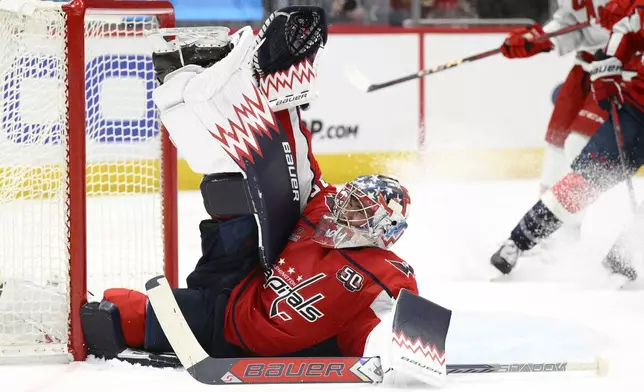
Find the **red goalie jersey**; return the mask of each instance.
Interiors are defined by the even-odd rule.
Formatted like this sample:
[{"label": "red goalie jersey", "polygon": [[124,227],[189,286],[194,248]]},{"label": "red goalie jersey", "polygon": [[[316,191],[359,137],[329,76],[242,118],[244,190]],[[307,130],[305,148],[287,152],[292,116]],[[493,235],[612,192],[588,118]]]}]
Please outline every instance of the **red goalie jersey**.
[{"label": "red goalie jersey", "polygon": [[288,243],[274,267],[268,271],[257,270],[236,287],[231,295],[226,314],[226,339],[253,354],[264,356],[279,356],[305,349],[334,337],[342,355],[351,356],[362,356],[368,334],[380,321],[378,315],[391,309],[394,300],[402,288],[418,294],[413,268],[390,251],[378,248],[337,249],[327,248],[312,240],[315,229],[323,215],[329,212],[328,198],[335,194],[335,187],[329,186],[310,200]]}]

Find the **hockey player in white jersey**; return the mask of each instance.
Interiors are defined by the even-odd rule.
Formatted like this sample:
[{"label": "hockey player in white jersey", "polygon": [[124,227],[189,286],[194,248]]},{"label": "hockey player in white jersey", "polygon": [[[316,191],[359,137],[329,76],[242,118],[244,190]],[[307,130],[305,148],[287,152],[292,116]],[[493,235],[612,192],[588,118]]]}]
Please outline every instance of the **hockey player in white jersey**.
[{"label": "hockey player in white jersey", "polygon": [[[595,131],[590,143],[582,143],[571,153],[574,160],[566,169],[562,178],[555,178],[556,183],[551,190],[543,194],[540,200],[520,221],[512,232],[510,237],[491,258],[491,264],[504,274],[510,273],[516,263],[519,256],[547,238],[565,223],[573,222],[590,202],[600,193],[615,184],[617,176],[610,170],[601,170],[601,166],[610,167],[619,167],[615,162],[617,148],[612,121],[604,121]],[[553,21],[555,29],[561,28],[566,23],[579,22],[583,11],[587,19],[594,20],[594,25],[584,32],[574,33],[559,40],[549,43],[539,43],[538,51],[549,51],[556,47],[560,53],[580,45],[591,45],[599,42],[600,37],[609,35],[609,31],[616,22],[629,12],[633,0],[616,0],[609,3],[602,1],[573,1],[567,11],[560,8]],[[621,67],[619,71],[619,82],[613,82],[603,65],[607,60],[598,57],[588,67],[591,74],[592,96],[598,106],[607,111],[611,104],[611,97],[606,98],[607,85],[620,92],[625,89],[624,96],[637,92],[636,79],[622,82]],[[623,119],[622,131],[632,136],[637,128],[638,121],[631,119],[640,117],[639,112],[629,107],[625,112],[628,116]],[[521,54],[535,49],[528,45],[520,48],[521,37],[511,37],[508,41],[508,47]],[[606,265],[615,273],[623,275],[629,279],[635,279],[636,275],[630,266],[621,265],[617,266]],[[533,34],[540,34],[545,30],[537,27],[532,28]],[[629,100],[629,105],[636,105],[640,99]],[[628,140],[625,148],[631,148],[633,141]],[[632,158],[635,166],[640,163],[636,158]],[[634,73],[640,73],[639,67],[635,66]],[[631,111],[637,112],[637,115],[630,115]]]},{"label": "hockey player in white jersey", "polygon": [[[577,51],[573,66],[558,93],[545,136],[546,145],[540,181],[542,195],[570,170],[570,164],[609,114],[598,106],[590,93],[590,78],[586,69],[589,63],[594,60],[596,51],[601,49],[608,42],[609,31],[598,24],[592,24],[586,28],[538,42],[530,42],[542,35],[584,22],[597,20],[604,11],[607,0],[559,0],[557,9],[548,23],[543,27],[537,23],[531,26],[518,29],[510,33],[500,50],[506,58],[526,58],[537,54],[554,50],[561,56]],[[573,235],[578,235],[581,216],[574,221],[570,222],[568,227]]]}]

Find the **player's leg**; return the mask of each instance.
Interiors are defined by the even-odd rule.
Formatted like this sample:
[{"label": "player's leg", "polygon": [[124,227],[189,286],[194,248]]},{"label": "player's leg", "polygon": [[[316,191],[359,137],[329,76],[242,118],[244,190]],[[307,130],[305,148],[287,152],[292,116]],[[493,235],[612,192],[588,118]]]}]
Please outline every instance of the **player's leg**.
[{"label": "player's leg", "polygon": [[[533,248],[539,242],[548,237],[561,227],[563,223],[569,221],[597,198],[601,193],[624,179],[620,165],[619,154],[612,121],[608,120],[604,122],[572,164],[572,171],[555,184],[524,216],[512,231],[510,237],[491,258],[491,264],[504,274],[510,273],[522,252]],[[640,137],[644,132],[644,114],[627,103],[620,111],[620,117],[629,167],[629,173],[633,174],[642,163],[637,157]]]},{"label": "player's leg", "polygon": [[539,195],[541,195],[551,188],[554,184],[568,172],[569,167],[563,147],[548,143],[545,148],[540,179],[540,191]]},{"label": "player's leg", "polygon": [[[630,222],[622,231],[604,259],[602,260],[602,264],[611,274],[620,275],[627,280],[634,281],[638,278],[638,273],[635,267],[638,253],[641,255],[642,251],[642,235],[644,232],[644,204],[641,204],[638,208]],[[634,167],[638,168],[644,165],[644,140],[639,140],[637,145],[632,152],[630,158],[633,162]],[[644,128],[644,123],[640,126]],[[621,114],[620,120],[622,120]]]},{"label": "player's leg", "polygon": [[[586,100],[589,95],[589,76],[583,69],[581,65],[575,65],[570,71],[557,93],[553,101],[554,107],[548,125],[545,137],[546,145],[540,181],[541,194],[551,188],[569,169],[569,165],[564,148],[565,142],[572,129],[571,125],[575,122],[584,106]],[[585,59],[591,60],[593,55],[581,51],[577,56],[580,60]]]},{"label": "player's leg", "polygon": [[[218,170],[211,151],[223,148],[244,174],[244,184],[261,233],[260,256],[265,268],[270,268],[286,243],[312,191],[315,167],[308,154],[310,134],[294,128],[300,128],[299,106],[307,104],[318,95],[315,82],[319,52],[327,42],[327,28],[324,9],[312,6],[284,7],[271,15],[255,38],[250,28],[243,28],[230,36],[220,38],[230,50],[222,60],[207,59],[213,64],[206,68],[200,67],[200,62],[180,67],[164,78],[164,83],[154,90],[153,98],[161,113],[161,118],[177,149],[186,159],[192,170],[198,173],[209,174]],[[308,75],[286,85],[279,79],[286,74],[300,74],[305,67]],[[255,113],[251,121],[240,116],[239,110],[251,110]],[[154,69],[165,69],[167,61],[159,62],[157,55]],[[169,56],[173,59],[182,56]],[[253,69],[247,66],[251,62]]]},{"label": "player's leg", "polygon": [[[579,155],[595,133],[608,117],[608,113],[599,107],[592,95],[588,95],[583,106],[575,119],[570,126],[570,132],[565,140],[563,148],[567,171],[564,175],[570,171],[574,160]],[[580,236],[581,224],[585,215],[585,211],[580,211],[565,222],[562,228],[569,234],[568,239],[572,236],[578,239]]]},{"label": "player's leg", "polygon": [[[229,357],[243,355],[243,350],[227,342],[224,336],[225,313],[230,293],[252,270],[260,266],[258,247],[257,228],[254,218],[248,214],[229,218],[223,221],[209,219],[200,222],[200,230],[202,241],[202,255],[193,271],[187,278],[188,289],[173,289],[175,298],[191,329],[204,349],[213,357]],[[152,307],[148,304],[146,313],[145,332],[145,350],[153,352],[173,351],[158,321]]]},{"label": "player's leg", "polygon": [[[632,248],[637,247],[639,241],[638,234],[642,233],[644,222],[641,221],[641,213],[637,213],[633,223],[625,229],[602,262],[603,266],[612,273],[621,275],[629,280],[636,280],[637,272],[630,261]],[[644,163],[644,143],[641,139],[644,135],[644,114],[629,104],[625,104],[619,112],[625,143],[626,156],[628,164],[628,175],[633,175]],[[610,170],[620,172],[621,168],[617,148],[606,155],[601,150],[596,149],[598,156],[594,160],[613,162],[607,168],[606,164],[598,163],[593,164],[599,167],[595,174],[598,187],[605,186],[610,186],[610,184],[604,184],[603,178],[606,176],[605,171]],[[582,165],[586,168],[586,177],[590,177],[591,165]],[[579,166],[583,164],[584,157],[579,157]]]},{"label": "player's leg", "polygon": [[[237,200],[224,197],[217,198],[214,194],[223,189],[228,189],[227,196],[235,198],[235,193],[229,189],[232,183],[226,181],[227,176],[220,176],[219,185],[202,187],[204,202],[209,213],[216,218],[203,220],[199,226],[201,238],[202,255],[193,271],[187,278],[188,288],[173,289],[176,299],[191,329],[204,349],[212,356],[230,356],[239,355],[240,351],[225,341],[223,334],[224,317],[229,292],[255,268],[259,267],[258,234],[256,222],[252,215],[235,215]],[[106,289],[102,302],[84,305],[82,319],[85,336],[90,353],[103,357],[113,357],[127,347],[142,349],[153,352],[164,352],[172,350],[144,293],[124,288]],[[208,204],[216,199],[220,206],[214,207]],[[227,212],[233,214],[222,217]],[[204,181],[213,177],[207,176]]]},{"label": "player's leg", "polygon": [[[578,65],[574,66],[559,91],[555,100],[555,106],[548,127],[545,139],[547,143],[544,159],[541,178],[541,194],[543,194],[568,173],[573,160],[579,154],[590,138],[607,118],[608,114],[599,107],[590,93],[590,84],[589,75],[580,64],[586,63],[593,60],[594,56],[587,52],[578,52],[577,57]],[[567,238],[578,239],[580,235],[580,229],[584,214],[580,213],[561,227]]]}]

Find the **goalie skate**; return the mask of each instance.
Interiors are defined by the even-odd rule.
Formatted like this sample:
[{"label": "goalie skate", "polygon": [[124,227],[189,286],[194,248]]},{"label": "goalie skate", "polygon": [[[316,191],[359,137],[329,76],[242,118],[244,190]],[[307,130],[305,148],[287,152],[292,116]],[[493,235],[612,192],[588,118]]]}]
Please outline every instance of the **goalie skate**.
[{"label": "goalie skate", "polygon": [[619,248],[614,246],[602,261],[602,265],[610,274],[611,285],[614,285],[620,289],[641,289],[643,285],[641,281],[637,281],[638,275],[637,271],[632,264]]},{"label": "goalie skate", "polygon": [[509,274],[515,266],[519,257],[521,254],[521,252],[516,245],[512,240],[506,240],[496,253],[493,254],[490,260],[491,264],[498,270],[505,275]]}]

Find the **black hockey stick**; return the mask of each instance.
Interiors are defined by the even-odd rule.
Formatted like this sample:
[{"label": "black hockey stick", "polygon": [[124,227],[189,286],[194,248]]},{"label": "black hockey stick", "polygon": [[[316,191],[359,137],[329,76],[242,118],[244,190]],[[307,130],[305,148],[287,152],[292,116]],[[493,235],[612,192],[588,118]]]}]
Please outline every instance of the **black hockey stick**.
[{"label": "black hockey stick", "polygon": [[[256,384],[279,383],[382,383],[382,369],[379,357],[271,358],[212,358],[203,349],[190,329],[175,299],[167,280],[162,275],[151,279],[146,284],[147,293],[158,320],[167,338],[182,365],[193,378],[205,384]],[[448,374],[464,374],[522,372],[544,372],[593,371],[601,375],[606,374],[606,363],[599,358],[592,362],[526,363],[502,364],[446,365]]]},{"label": "black hockey stick", "polygon": [[[472,62],[492,56],[501,53],[501,48],[496,48],[487,51],[456,60],[444,64],[421,70],[415,73],[406,76],[381,83],[371,84],[363,74],[356,69],[347,70],[346,75],[349,80],[359,89],[366,92],[371,92],[412,80],[453,68],[463,63]],[[540,42],[550,38],[562,35],[588,27],[590,22],[581,23],[566,27],[556,31],[539,36],[535,42]]]},{"label": "black hockey stick", "polygon": [[623,259],[624,246],[634,234],[633,230],[636,230],[636,222],[641,219],[644,209],[644,205],[638,209],[632,178],[627,161],[626,156],[622,130],[617,99],[616,98],[611,101],[611,110],[610,114],[613,122],[615,136],[620,162],[620,168],[626,185],[633,217],[633,224],[625,229],[621,231],[617,239],[602,262],[603,266],[608,269],[614,274],[622,275],[630,281],[636,280],[638,275],[637,271],[631,263],[627,260]]},{"label": "black hockey stick", "polygon": [[628,192],[632,212],[635,213],[637,208],[637,203],[631,174],[630,174],[625,152],[624,140],[619,116],[617,99],[614,99],[611,104],[611,115],[614,127],[615,137],[616,139],[622,173],[624,177]]}]

